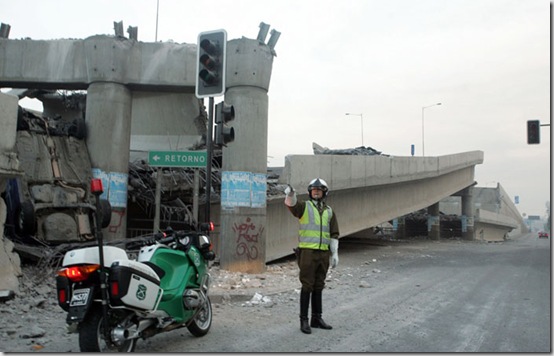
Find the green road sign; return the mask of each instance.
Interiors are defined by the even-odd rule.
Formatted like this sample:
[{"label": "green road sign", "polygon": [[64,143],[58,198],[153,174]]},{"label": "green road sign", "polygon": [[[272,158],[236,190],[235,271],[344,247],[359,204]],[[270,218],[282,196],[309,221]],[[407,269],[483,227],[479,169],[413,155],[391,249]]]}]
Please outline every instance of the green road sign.
[{"label": "green road sign", "polygon": [[149,151],[148,162],[150,166],[167,167],[200,167],[205,168],[207,161],[207,151]]}]

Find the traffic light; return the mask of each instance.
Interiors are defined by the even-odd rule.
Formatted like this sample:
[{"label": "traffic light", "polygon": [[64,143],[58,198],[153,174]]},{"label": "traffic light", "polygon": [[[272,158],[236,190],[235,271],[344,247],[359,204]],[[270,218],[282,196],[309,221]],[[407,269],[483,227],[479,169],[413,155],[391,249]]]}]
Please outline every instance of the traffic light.
[{"label": "traffic light", "polygon": [[538,120],[528,120],[527,123],[527,138],[528,144],[539,144],[540,142],[540,121]]},{"label": "traffic light", "polygon": [[235,134],[233,127],[227,127],[225,124],[235,118],[234,106],[226,104],[224,102],[218,103],[215,108],[215,121],[216,125],[215,130],[215,136],[214,141],[217,146],[226,146],[227,143],[234,141]]},{"label": "traffic light", "polygon": [[227,38],[227,34],[225,30],[217,30],[200,33],[198,37],[197,56],[197,69],[196,86],[195,91],[198,98],[210,97],[223,95],[225,91],[226,48]]}]

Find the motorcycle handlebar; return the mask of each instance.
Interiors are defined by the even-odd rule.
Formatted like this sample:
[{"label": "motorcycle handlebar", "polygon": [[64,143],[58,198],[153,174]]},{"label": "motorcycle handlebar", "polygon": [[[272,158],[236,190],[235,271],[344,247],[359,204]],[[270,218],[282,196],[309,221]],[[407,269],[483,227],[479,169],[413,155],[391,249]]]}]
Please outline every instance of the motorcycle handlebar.
[{"label": "motorcycle handlebar", "polygon": [[164,244],[170,243],[175,241],[178,239],[187,235],[187,232],[183,231],[171,231],[171,233],[170,234],[166,233],[159,233],[155,234],[155,238],[159,243]]},{"label": "motorcycle handlebar", "polygon": [[167,244],[173,242],[175,239],[176,238],[172,235],[170,236],[156,240],[161,244]]},{"label": "motorcycle handlebar", "polygon": [[166,236],[166,234],[159,232],[161,233],[155,233],[153,236],[156,241],[158,241],[164,237]]},{"label": "motorcycle handlebar", "polygon": [[162,232],[153,234],[154,241],[149,239],[150,243],[151,244],[155,241],[161,244],[168,244],[179,240],[179,239],[188,235],[190,235],[190,232],[182,231],[173,231],[169,232]]}]

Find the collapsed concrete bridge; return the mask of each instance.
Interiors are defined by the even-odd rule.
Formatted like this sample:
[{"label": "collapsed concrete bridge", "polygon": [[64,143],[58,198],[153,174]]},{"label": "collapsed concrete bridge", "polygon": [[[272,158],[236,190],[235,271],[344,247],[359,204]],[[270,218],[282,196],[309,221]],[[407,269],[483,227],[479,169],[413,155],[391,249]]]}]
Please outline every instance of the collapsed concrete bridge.
[{"label": "collapsed concrete bridge", "polygon": [[[0,39],[0,87],[87,90],[85,118],[88,131],[87,142],[94,171],[117,180],[127,177],[129,160],[132,152],[145,153],[151,150],[188,150],[196,144],[206,126],[199,101],[194,96],[196,58],[196,45],[168,43],[144,43],[115,36],[93,36],[83,40],[60,40],[44,41]],[[275,49],[264,43],[264,38],[255,40],[243,38],[228,42],[227,75],[225,101],[235,106],[235,142],[224,148],[222,173],[229,173],[231,183],[234,176],[247,174],[252,183],[246,191],[251,196],[263,192],[263,198],[243,204],[212,204],[212,218],[220,227],[213,236],[222,268],[254,273],[264,270],[265,263],[290,254],[296,242],[297,223],[283,206],[281,198],[266,198],[268,91]],[[437,157],[387,157],[383,156],[293,155],[286,158],[280,183],[289,183],[302,192],[311,178],[319,176],[327,180],[332,191],[328,201],[338,213],[342,236],[349,235],[422,208],[428,208],[430,215],[430,236],[436,236],[438,230],[439,200],[450,195],[462,195],[463,236],[469,240],[475,237],[475,214],[472,199],[475,165],[483,163],[484,152],[473,151]],[[126,237],[126,198],[113,203],[112,225],[107,230],[107,238]],[[2,149],[8,153],[13,151],[15,110],[7,109],[1,120],[13,122],[2,133]],[[487,221],[510,230],[514,227],[514,220],[496,219],[487,216]],[[13,176],[14,161],[6,160],[9,176]]]}]

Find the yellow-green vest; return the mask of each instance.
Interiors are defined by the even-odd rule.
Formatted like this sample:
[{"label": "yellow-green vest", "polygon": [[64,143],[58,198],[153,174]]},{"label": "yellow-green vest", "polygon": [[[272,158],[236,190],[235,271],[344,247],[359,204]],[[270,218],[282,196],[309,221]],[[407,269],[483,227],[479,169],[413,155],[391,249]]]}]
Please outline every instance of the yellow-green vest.
[{"label": "yellow-green vest", "polygon": [[306,201],[305,208],[303,215],[299,220],[300,221],[299,238],[299,248],[329,250],[330,240],[330,221],[332,217],[332,209],[328,205],[321,215],[315,205],[312,201]]}]

